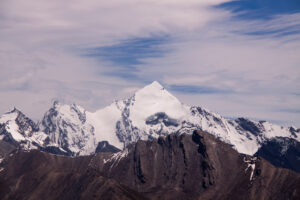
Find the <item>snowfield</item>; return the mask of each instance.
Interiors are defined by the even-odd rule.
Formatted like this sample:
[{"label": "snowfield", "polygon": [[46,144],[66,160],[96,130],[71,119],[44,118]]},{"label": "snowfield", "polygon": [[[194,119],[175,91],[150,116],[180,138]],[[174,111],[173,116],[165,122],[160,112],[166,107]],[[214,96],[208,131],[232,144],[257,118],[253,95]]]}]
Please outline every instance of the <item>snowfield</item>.
[{"label": "snowfield", "polygon": [[54,101],[53,107],[48,110],[41,122],[37,125],[38,129],[36,129],[32,121],[24,116],[21,112],[15,109],[5,114],[0,117],[0,139],[10,138],[16,142],[22,144],[24,148],[31,149],[50,146],[58,148],[63,151],[68,152],[72,155],[88,155],[94,153],[97,146],[100,141],[107,141],[112,145],[120,149],[124,149],[129,144],[138,140],[146,140],[156,138],[170,134],[192,133],[196,129],[206,131],[227,143],[241,153],[252,155],[256,152],[263,142],[269,139],[279,136],[292,138],[300,141],[300,129],[282,127],[268,122],[257,122],[243,118],[239,118],[235,120],[227,119],[204,108],[195,106],[189,106],[182,103],[157,82],[154,82],[137,91],[131,98],[114,102],[110,105],[93,113],[88,111],[77,105],[64,105]]}]

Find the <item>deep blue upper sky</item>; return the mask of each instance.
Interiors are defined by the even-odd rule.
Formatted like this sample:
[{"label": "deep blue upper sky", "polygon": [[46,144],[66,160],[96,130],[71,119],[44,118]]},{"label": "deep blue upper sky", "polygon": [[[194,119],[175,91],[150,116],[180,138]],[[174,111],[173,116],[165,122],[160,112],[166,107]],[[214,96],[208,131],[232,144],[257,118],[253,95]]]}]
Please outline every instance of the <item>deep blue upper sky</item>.
[{"label": "deep blue upper sky", "polygon": [[111,65],[111,67],[119,67],[119,70],[115,72],[111,72],[106,75],[109,75],[121,77],[127,79],[135,79],[139,78],[134,75],[138,71],[138,67],[145,64],[144,59],[150,58],[161,57],[165,54],[166,50],[162,49],[161,46],[169,41],[169,38],[166,36],[152,36],[154,37],[142,38],[135,38],[121,41],[118,43],[110,46],[106,46],[89,49],[86,55],[92,57],[99,58],[101,62],[101,60],[108,61]]},{"label": "deep blue upper sky", "polygon": [[[115,76],[126,79],[133,79],[138,80],[139,78],[136,73],[145,63],[145,59],[150,58],[162,57],[169,51],[160,47],[165,44],[172,43],[172,38],[169,36],[154,35],[154,36],[143,38],[130,38],[126,40],[118,41],[120,42],[110,46],[104,46],[88,49],[86,55],[97,59],[101,62],[106,61],[110,67],[118,67],[118,71],[113,71],[105,74],[111,76]],[[300,12],[300,0],[235,0],[215,6],[219,9],[223,9],[231,11],[233,14],[233,20],[245,20],[249,21],[254,20],[270,20],[275,16]],[[244,30],[243,31],[238,33],[256,36],[279,37],[296,34],[300,33],[300,25],[297,24],[287,28],[279,28],[272,30],[258,30],[254,29]],[[191,87],[190,91],[185,85],[185,92],[195,93],[195,91],[203,92],[202,88],[195,90],[198,86]],[[208,92],[206,88],[204,93]],[[179,86],[173,87],[178,89]]]},{"label": "deep blue upper sky", "polygon": [[300,12],[300,1],[298,0],[236,0],[238,1],[233,1],[221,4],[222,5],[216,6],[219,8],[226,9],[231,11],[237,15],[235,16],[241,19],[269,19],[275,16],[275,15],[286,14],[290,14],[298,12]]}]

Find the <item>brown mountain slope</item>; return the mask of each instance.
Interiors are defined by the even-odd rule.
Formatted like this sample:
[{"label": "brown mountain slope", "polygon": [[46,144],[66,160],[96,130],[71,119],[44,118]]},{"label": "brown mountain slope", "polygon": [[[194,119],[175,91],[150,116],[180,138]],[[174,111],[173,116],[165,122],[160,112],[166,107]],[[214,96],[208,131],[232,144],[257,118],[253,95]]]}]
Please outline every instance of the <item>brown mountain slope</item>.
[{"label": "brown mountain slope", "polygon": [[16,149],[16,147],[9,143],[5,141],[1,140],[0,141],[0,158],[6,157],[6,156]]},{"label": "brown mountain slope", "polygon": [[[197,131],[192,135],[170,135],[165,138],[161,138],[151,141],[140,141],[129,147],[128,152],[119,153],[104,162],[101,154],[95,155],[91,165],[101,172],[127,186],[144,194],[151,199],[256,199],[300,199],[300,178],[299,174],[288,170],[276,168],[264,160],[252,158],[238,153],[228,145],[218,140],[214,137],[206,133]],[[254,171],[249,165],[252,162],[255,167]]]},{"label": "brown mountain slope", "polygon": [[147,198],[152,199],[283,199],[300,199],[300,174],[284,169],[276,168],[264,160],[259,158],[258,159],[240,154],[234,150],[228,145],[203,132],[194,132],[193,135],[171,135],[151,141],[140,141],[130,146],[127,150],[113,154],[109,153],[99,153],[92,156],[78,157],[74,158],[54,155],[37,151],[26,152],[16,151],[12,156],[8,156],[0,165],[3,169],[0,173],[0,199],[143,199]]},{"label": "brown mountain slope", "polygon": [[15,152],[13,156],[9,157],[5,160],[4,169],[0,174],[0,199],[41,199],[45,200],[50,199],[107,199],[107,200],[112,199],[146,199],[136,192],[116,182],[115,180],[106,178],[102,176],[96,171],[88,167],[91,157],[89,156],[75,158],[53,155],[35,150],[30,152],[25,152],[21,151]]}]

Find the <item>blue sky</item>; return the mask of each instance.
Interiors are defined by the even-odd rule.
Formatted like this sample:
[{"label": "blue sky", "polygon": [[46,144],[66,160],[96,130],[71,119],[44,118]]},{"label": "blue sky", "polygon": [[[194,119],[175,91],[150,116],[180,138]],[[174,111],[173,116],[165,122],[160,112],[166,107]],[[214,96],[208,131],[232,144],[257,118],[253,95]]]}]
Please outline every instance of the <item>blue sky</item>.
[{"label": "blue sky", "polygon": [[153,36],[145,38],[133,38],[124,40],[112,45],[108,46],[104,46],[91,48],[86,50],[88,52],[84,55],[90,57],[97,59],[101,62],[106,61],[108,66],[118,69],[111,72],[105,74],[111,76],[117,76],[126,79],[136,79],[140,78],[135,74],[139,71],[139,67],[143,66],[145,63],[144,59],[151,58],[163,57],[168,50],[161,47],[169,42],[169,38],[166,36],[158,36]]},{"label": "blue sky", "polygon": [[232,1],[221,3],[222,4],[215,6],[221,9],[226,9],[230,11],[235,14],[235,18],[246,20],[261,19],[268,20],[277,15],[287,14],[291,14],[295,13],[300,12],[300,2],[297,0],[235,0],[237,1]]},{"label": "blue sky", "polygon": [[217,113],[234,118],[242,116],[251,118],[271,121],[289,126],[294,125],[300,127],[300,95],[300,72],[300,3],[296,0],[247,0],[239,1],[217,0],[189,0],[183,1],[161,0],[114,0],[110,1],[94,0],[83,2],[76,0],[72,2],[64,1],[29,0],[25,2],[18,0],[5,0],[1,2],[0,35],[0,95],[5,98],[0,98],[0,113],[4,113],[11,107],[16,106],[34,119],[39,119],[55,99],[68,103],[76,103],[92,111],[110,104],[114,98],[124,98],[133,94],[135,90],[153,81],[157,80],[184,103],[203,106]]}]

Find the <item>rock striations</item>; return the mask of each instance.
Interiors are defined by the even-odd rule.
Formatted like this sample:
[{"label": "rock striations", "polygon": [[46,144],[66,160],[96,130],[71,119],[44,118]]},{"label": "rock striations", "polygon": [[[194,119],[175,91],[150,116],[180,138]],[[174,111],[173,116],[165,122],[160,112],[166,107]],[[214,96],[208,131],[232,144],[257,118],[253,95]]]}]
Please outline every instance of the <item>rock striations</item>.
[{"label": "rock striations", "polygon": [[148,141],[140,141],[130,144],[125,150],[115,153],[103,152],[88,156],[72,157],[60,156],[34,150],[28,152],[21,150],[15,150],[1,162],[0,183],[0,199],[122,199],[231,199],[251,199],[255,200],[264,199],[300,199],[300,174],[286,169],[276,168],[262,158],[240,154],[229,145],[202,131],[195,131],[191,134],[173,134]]}]

